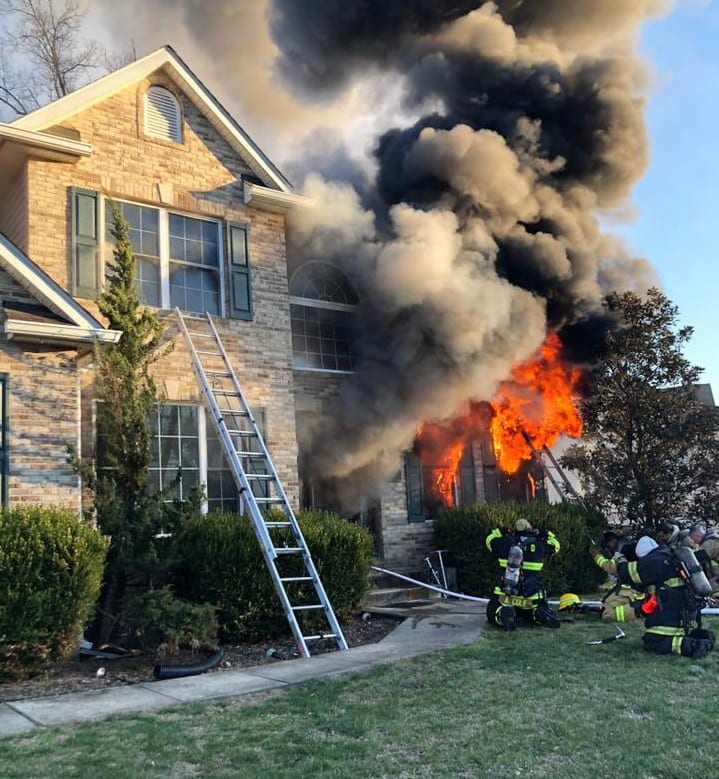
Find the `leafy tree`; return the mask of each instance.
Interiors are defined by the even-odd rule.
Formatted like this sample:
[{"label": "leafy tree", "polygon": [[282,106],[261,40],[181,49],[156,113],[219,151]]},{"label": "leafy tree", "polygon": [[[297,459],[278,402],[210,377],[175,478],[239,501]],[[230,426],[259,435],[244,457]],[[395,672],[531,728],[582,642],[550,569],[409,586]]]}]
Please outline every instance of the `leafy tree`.
[{"label": "leafy tree", "polygon": [[605,300],[607,308],[616,318],[617,326],[607,335],[602,355],[592,377],[593,389],[582,402],[582,414],[585,424],[583,441],[571,447],[562,459],[562,464],[579,473],[588,499],[607,514],[639,526],[655,527],[663,521],[682,517],[687,519],[714,518],[719,507],[719,414],[716,408],[700,403],[695,388],[703,369],[691,364],[683,355],[683,349],[693,332],[692,327],[678,327],[678,309],[659,289],[651,288],[643,298],[632,292],[610,294]]}]

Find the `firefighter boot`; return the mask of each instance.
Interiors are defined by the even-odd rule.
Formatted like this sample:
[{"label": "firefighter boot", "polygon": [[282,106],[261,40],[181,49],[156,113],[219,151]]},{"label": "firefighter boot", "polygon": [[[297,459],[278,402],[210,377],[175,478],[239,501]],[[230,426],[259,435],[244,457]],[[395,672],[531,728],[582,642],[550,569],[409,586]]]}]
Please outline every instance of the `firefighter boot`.
[{"label": "firefighter boot", "polygon": [[700,628],[696,628],[691,630],[688,637],[699,639],[707,640],[710,645],[709,649],[712,650],[715,644],[715,635],[713,631],[708,629]]},{"label": "firefighter boot", "polygon": [[561,624],[560,620],[552,609],[545,605],[539,605],[534,611],[533,616],[534,622],[541,625],[552,628],[559,628]]},{"label": "firefighter boot", "polygon": [[505,631],[509,632],[514,630],[516,626],[516,616],[514,607],[510,606],[502,606],[497,614],[497,621],[499,625],[505,629]]},{"label": "firefighter boot", "polygon": [[683,639],[681,646],[681,655],[696,660],[702,659],[708,654],[711,649],[711,643],[708,639],[696,638],[688,636]]}]

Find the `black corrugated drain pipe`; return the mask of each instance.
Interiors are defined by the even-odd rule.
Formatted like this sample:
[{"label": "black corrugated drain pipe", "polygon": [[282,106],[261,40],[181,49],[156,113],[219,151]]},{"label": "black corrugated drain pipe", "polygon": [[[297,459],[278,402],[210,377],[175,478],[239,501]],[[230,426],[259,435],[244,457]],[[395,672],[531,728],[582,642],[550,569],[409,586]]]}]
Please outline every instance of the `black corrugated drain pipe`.
[{"label": "black corrugated drain pipe", "polygon": [[204,661],[200,663],[189,665],[158,665],[154,667],[153,674],[154,678],[158,680],[181,678],[200,674],[204,673],[218,664],[223,659],[223,650],[219,648]]}]

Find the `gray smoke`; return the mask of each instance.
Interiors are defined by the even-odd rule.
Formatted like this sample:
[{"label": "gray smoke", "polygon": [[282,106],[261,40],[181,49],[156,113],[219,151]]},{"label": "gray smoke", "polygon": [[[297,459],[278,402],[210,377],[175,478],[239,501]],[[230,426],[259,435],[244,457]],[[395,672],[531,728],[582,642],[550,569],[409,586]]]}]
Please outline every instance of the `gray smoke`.
[{"label": "gray smoke", "polygon": [[[560,331],[570,359],[592,359],[592,347],[611,323],[600,302],[613,289],[646,289],[652,269],[600,226],[601,215],[621,209],[647,163],[648,149],[643,114],[648,75],[634,52],[640,23],[664,7],[662,0],[330,0],[218,0],[209,7],[199,0],[145,0],[123,5],[123,16],[138,28],[161,11],[177,33],[178,49],[221,84],[230,108],[272,135],[279,150],[301,163],[293,166],[296,176],[312,171],[303,188],[315,207],[300,211],[291,219],[288,252],[294,267],[305,260],[325,260],[343,268],[361,295],[357,326],[360,360],[315,448],[317,472],[341,479],[347,494],[367,492],[368,485],[394,471],[422,421],[448,419],[472,400],[490,399],[514,362],[530,357],[550,331]],[[147,44],[159,45],[149,24],[139,32]],[[374,138],[368,164],[368,138]]]},{"label": "gray smoke", "polygon": [[283,53],[277,68],[300,94],[323,101],[351,83],[355,72],[396,70],[405,78],[405,104],[411,111],[429,103],[436,107],[412,124],[384,133],[376,145],[378,206],[370,214],[343,186],[311,178],[307,188],[318,208],[294,218],[290,249],[295,259],[325,259],[343,267],[362,293],[359,371],[347,385],[330,429],[321,430],[324,456],[316,463],[319,471],[360,483],[392,471],[423,420],[442,420],[460,412],[470,399],[490,399],[513,363],[531,356],[550,330],[560,330],[571,357],[591,358],[591,349],[610,322],[600,303],[610,289],[641,288],[651,280],[651,269],[599,226],[601,210],[620,208],[647,164],[647,141],[643,116],[646,73],[632,51],[638,24],[661,3],[524,1],[488,2],[353,2],[317,4],[317,14],[288,0],[274,0],[272,30]]}]

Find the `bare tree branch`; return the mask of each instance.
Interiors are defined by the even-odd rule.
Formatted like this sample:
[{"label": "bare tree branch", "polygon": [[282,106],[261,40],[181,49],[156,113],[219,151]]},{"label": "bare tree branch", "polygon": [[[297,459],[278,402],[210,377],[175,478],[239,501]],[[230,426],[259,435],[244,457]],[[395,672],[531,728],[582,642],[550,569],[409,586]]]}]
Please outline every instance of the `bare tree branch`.
[{"label": "bare tree branch", "polygon": [[[101,70],[106,52],[97,42],[84,37],[83,30],[87,9],[79,0],[0,0],[0,9],[3,13],[4,23],[2,31],[5,46],[0,63],[0,103],[16,114],[24,114],[44,103],[62,97],[77,88],[97,70]],[[15,62],[27,63],[28,67],[21,69]]]}]

